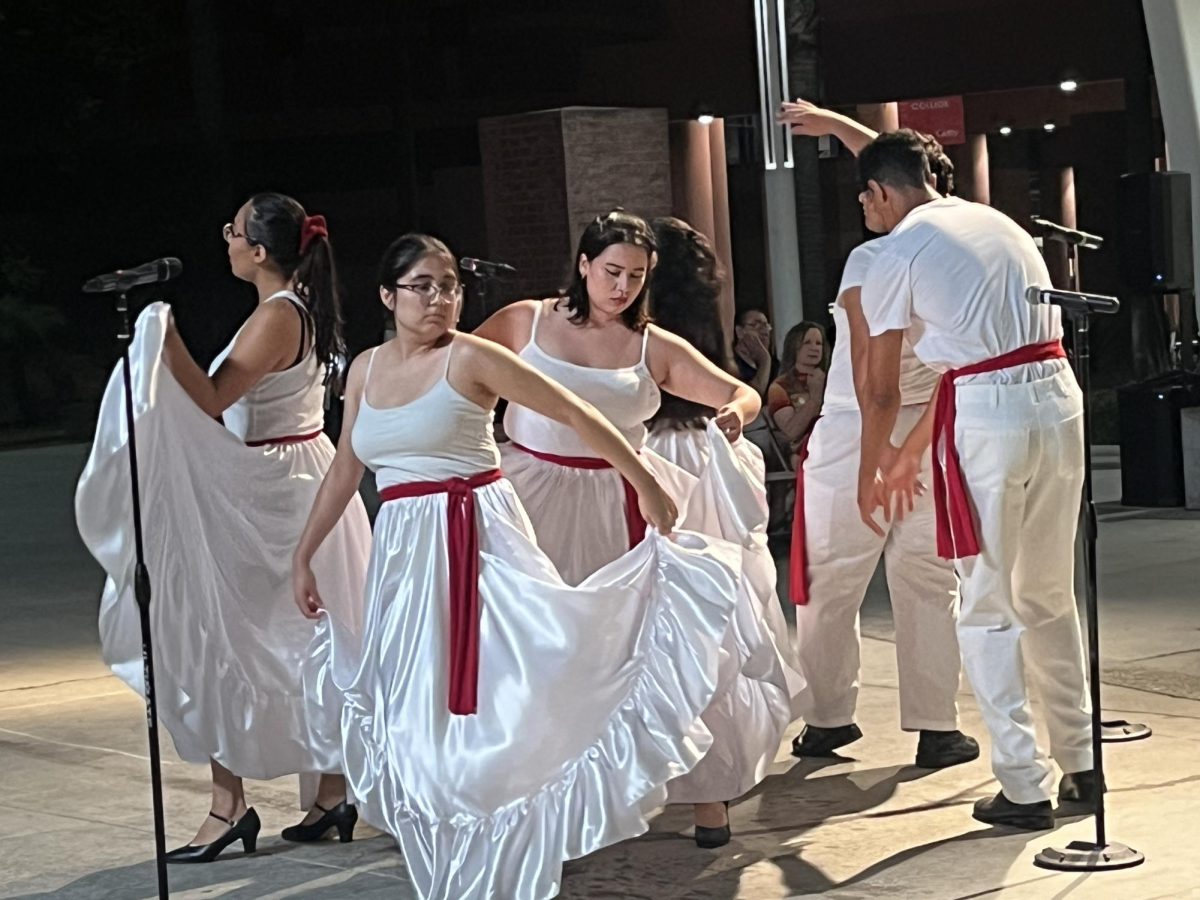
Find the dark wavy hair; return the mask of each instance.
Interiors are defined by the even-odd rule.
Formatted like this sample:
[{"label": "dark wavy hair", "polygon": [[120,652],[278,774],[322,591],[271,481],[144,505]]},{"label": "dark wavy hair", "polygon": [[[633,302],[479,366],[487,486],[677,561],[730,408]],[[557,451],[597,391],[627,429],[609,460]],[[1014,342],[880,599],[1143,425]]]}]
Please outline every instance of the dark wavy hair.
[{"label": "dark wavy hair", "polygon": [[312,237],[302,256],[300,249],[302,228],[307,215],[302,205],[291,197],[279,193],[269,192],[254,195],[249,202],[250,210],[244,223],[246,240],[252,245],[262,246],[287,279],[294,279],[296,293],[303,302],[311,320],[315,352],[319,360],[328,366],[344,353],[343,321],[340,297],[332,248],[328,238],[320,235]]},{"label": "dark wavy hair", "polygon": [[924,148],[930,170],[935,182],[935,190],[943,196],[951,196],[955,193],[954,172],[954,165],[945,152],[943,147],[935,137],[920,132],[916,132]]},{"label": "dark wavy hair", "polygon": [[[725,342],[718,303],[724,275],[718,259],[708,238],[685,221],[672,217],[655,218],[651,223],[658,250],[658,260],[651,279],[652,298],[651,315],[655,324],[683,338],[719,368],[730,371],[732,364]],[[695,426],[713,413],[713,409],[663,392],[661,408],[651,420],[651,427],[687,428]]]},{"label": "dark wavy hair", "polygon": [[421,233],[408,233],[398,238],[390,244],[383,254],[378,267],[377,284],[388,290],[393,290],[398,280],[406,275],[418,261],[428,255],[445,255],[452,263],[457,276],[457,261],[446,244],[437,238]]},{"label": "dark wavy hair", "polygon": [[[569,320],[579,325],[589,320],[590,308],[586,280],[579,271],[580,255],[592,261],[608,247],[617,244],[629,244],[645,249],[649,259],[655,255],[657,248],[653,232],[644,219],[616,208],[603,217],[597,216],[584,230],[572,263],[572,274],[570,282],[561,292],[557,305],[564,304],[571,313]],[[649,271],[641,291],[621,315],[624,324],[634,331],[642,331],[649,320],[648,311],[651,279]]]}]

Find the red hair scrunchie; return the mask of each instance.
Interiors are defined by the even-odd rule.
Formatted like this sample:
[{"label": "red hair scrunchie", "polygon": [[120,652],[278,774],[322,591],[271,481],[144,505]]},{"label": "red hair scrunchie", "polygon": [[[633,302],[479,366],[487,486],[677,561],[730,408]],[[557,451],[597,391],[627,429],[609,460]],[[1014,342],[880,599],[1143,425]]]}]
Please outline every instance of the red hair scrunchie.
[{"label": "red hair scrunchie", "polygon": [[328,237],[328,229],[324,215],[315,215],[313,216],[305,216],[301,228],[299,252],[302,257],[315,236]]}]

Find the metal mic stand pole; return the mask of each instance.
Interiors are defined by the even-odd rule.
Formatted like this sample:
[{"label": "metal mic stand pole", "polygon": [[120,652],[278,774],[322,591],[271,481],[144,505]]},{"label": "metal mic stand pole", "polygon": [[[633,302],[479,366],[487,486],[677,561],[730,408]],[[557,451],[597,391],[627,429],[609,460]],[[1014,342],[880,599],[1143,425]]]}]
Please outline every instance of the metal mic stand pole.
[{"label": "metal mic stand pole", "polygon": [[168,898],[168,882],[166,864],[165,829],[156,700],[154,683],[152,636],[150,615],[151,585],[144,555],[130,354],[131,334],[127,296],[121,291],[117,296],[116,307],[119,318],[118,338],[123,344],[123,373],[128,451],[135,544],[134,592],[139,614],[142,642],[144,689],[149,744],[158,890],[160,900]]},{"label": "metal mic stand pole", "polygon": [[[1085,365],[1080,364],[1079,347],[1081,341],[1086,355],[1088,348],[1088,314],[1063,311],[1072,326],[1072,350],[1075,357],[1077,377],[1082,387],[1086,405],[1090,403],[1087,385],[1089,378]],[[1151,736],[1153,730],[1145,724],[1129,722],[1123,719],[1111,719],[1100,722],[1101,740],[1114,743],[1142,740]],[[1091,493],[1091,449],[1089,441],[1085,446],[1088,511],[1084,514],[1090,518],[1090,524],[1084,523],[1085,533],[1090,529],[1093,536],[1096,531],[1096,522]],[[1070,291],[1080,292],[1080,245],[1074,242],[1069,244]]]},{"label": "metal mic stand pole", "polygon": [[1088,656],[1092,730],[1093,769],[1095,781],[1095,842],[1073,841],[1064,848],[1046,848],[1036,855],[1034,864],[1042,868],[1066,871],[1097,871],[1135,867],[1145,861],[1143,854],[1122,844],[1108,842],[1106,833],[1104,777],[1100,690],[1100,658],[1096,551],[1097,523],[1093,499],[1091,468],[1090,390],[1089,310],[1064,309],[1063,313],[1071,324],[1074,335],[1076,374],[1083,398],[1084,482],[1083,486],[1084,528],[1085,607],[1088,629]]}]

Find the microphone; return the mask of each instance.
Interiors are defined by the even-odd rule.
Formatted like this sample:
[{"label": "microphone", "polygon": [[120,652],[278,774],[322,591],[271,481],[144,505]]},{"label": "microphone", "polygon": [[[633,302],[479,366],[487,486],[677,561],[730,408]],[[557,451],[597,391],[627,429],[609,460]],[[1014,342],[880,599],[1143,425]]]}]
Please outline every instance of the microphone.
[{"label": "microphone", "polygon": [[517,270],[513,266],[500,262],[495,262],[469,257],[464,257],[458,262],[461,269],[481,277],[511,275],[516,274]]},{"label": "microphone", "polygon": [[168,281],[178,276],[182,270],[181,260],[174,257],[165,257],[136,267],[94,277],[85,282],[82,288],[84,293],[124,292],[138,286]]},{"label": "microphone", "polygon": [[1077,230],[1068,228],[1037,216],[1032,216],[1031,221],[1038,227],[1044,230],[1048,239],[1072,245],[1077,245],[1086,249],[1099,249],[1103,244],[1105,238]]},{"label": "microphone", "polygon": [[1029,303],[1036,305],[1057,305],[1069,313],[1116,314],[1121,306],[1116,296],[1099,295],[1045,288],[1032,284],[1026,291],[1026,298]]}]

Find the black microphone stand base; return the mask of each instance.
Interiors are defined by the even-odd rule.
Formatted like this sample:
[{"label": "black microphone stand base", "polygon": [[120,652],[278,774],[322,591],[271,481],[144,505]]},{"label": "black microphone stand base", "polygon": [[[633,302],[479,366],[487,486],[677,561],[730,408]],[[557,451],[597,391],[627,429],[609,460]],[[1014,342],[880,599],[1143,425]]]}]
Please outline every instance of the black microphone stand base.
[{"label": "black microphone stand base", "polygon": [[1073,841],[1064,848],[1046,848],[1035,856],[1034,865],[1045,869],[1070,872],[1115,870],[1136,867],[1145,861],[1144,855],[1138,851],[1118,843],[1109,843],[1101,846],[1089,841]]},{"label": "black microphone stand base", "polygon": [[1148,738],[1153,734],[1152,730],[1149,726],[1138,723],[1131,723],[1122,719],[1103,721],[1101,725],[1101,741],[1108,743],[1119,743],[1136,741]]}]

